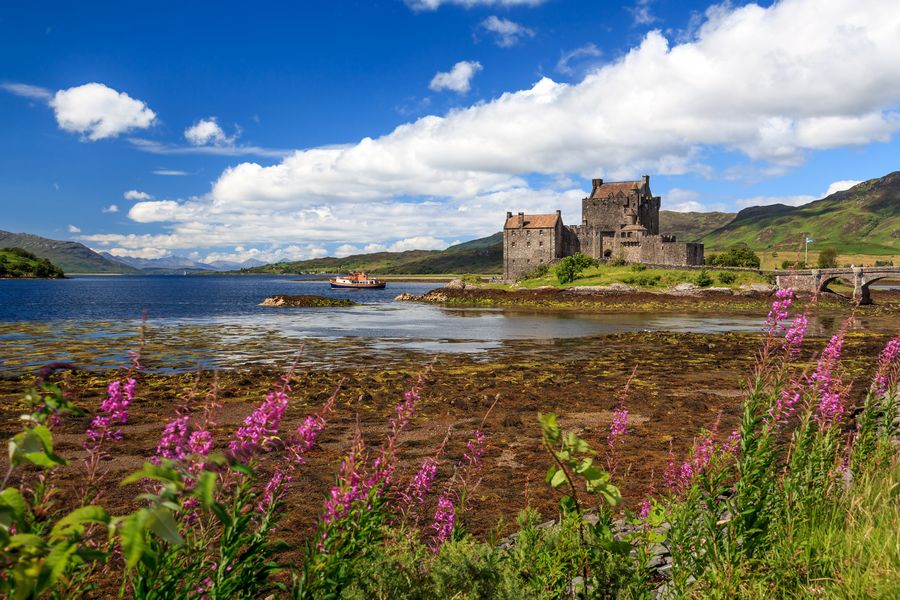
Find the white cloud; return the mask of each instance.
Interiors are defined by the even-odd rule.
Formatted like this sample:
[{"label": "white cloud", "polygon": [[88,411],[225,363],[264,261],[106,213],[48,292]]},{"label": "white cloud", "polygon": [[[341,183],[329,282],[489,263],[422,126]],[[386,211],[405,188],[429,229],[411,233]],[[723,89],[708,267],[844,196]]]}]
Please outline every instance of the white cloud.
[{"label": "white cloud", "polygon": [[461,6],[466,8],[470,8],[478,6],[502,6],[506,7],[519,6],[538,6],[548,0],[405,0],[405,3],[412,9],[418,11],[435,11],[443,4]]},{"label": "white cloud", "polygon": [[209,263],[220,261],[239,263],[252,259],[268,263],[305,260],[324,257],[328,255],[327,251],[322,247],[314,245],[290,245],[285,247],[271,246],[267,248],[246,248],[242,246],[237,246],[230,252],[214,252],[207,255],[201,262]]},{"label": "white cloud", "polygon": [[291,153],[287,150],[264,148],[258,146],[233,144],[227,145],[215,145],[185,146],[161,143],[156,141],[133,137],[127,140],[136,148],[145,152],[164,155],[185,154],[226,156],[257,156],[281,158]]},{"label": "white cloud", "polygon": [[167,250],[155,247],[133,248],[130,249],[117,247],[102,250],[114,256],[121,257],[128,257],[148,259],[156,259],[168,257],[172,254]]},{"label": "white cloud", "polygon": [[638,0],[635,6],[628,9],[631,13],[633,18],[633,22],[635,26],[649,25],[657,21],[657,18],[653,15],[649,5],[652,3],[652,0]]},{"label": "white cloud", "polygon": [[81,229],[74,225],[70,224],[69,224],[67,229],[69,233],[80,233]]},{"label": "white cloud", "polygon": [[597,57],[602,54],[601,50],[593,43],[589,43],[585,45],[566,52],[561,53],[560,58],[556,66],[556,70],[562,73],[570,75],[574,74],[575,69],[570,66],[570,63],[586,57]]},{"label": "white cloud", "polygon": [[102,208],[101,212],[104,213],[115,213],[119,212],[119,207],[115,204],[110,204],[109,206]]},{"label": "white cloud", "polygon": [[47,101],[52,97],[51,91],[41,87],[29,84],[10,82],[0,83],[0,87],[8,92],[22,97]]},{"label": "white cloud", "polygon": [[359,247],[348,244],[342,244],[335,249],[334,256],[341,258],[362,253]]},{"label": "white cloud", "polygon": [[201,119],[185,130],[184,136],[192,145],[199,146],[207,145],[224,146],[233,144],[236,136],[228,137],[217,121],[216,117],[211,117],[207,119]]},{"label": "white cloud", "polygon": [[165,176],[185,176],[189,174],[186,171],[170,169],[161,168],[162,169],[157,169],[152,172],[153,174]]},{"label": "white cloud", "polygon": [[397,252],[401,252],[411,250],[442,250],[448,247],[448,244],[442,240],[429,236],[415,236],[409,238],[403,239],[393,243],[390,247],[390,251]]},{"label": "white cloud", "polygon": [[843,191],[847,190],[863,182],[856,180],[842,180],[831,183],[827,189],[823,197],[826,197],[832,194]]},{"label": "white cloud", "polygon": [[487,31],[493,33],[495,37],[495,43],[501,47],[510,47],[514,46],[525,37],[534,37],[535,31],[511,20],[502,18],[492,15],[481,22],[480,26]]},{"label": "white cloud", "polygon": [[57,91],[49,103],[54,110],[59,127],[64,130],[81,134],[83,138],[92,141],[113,137],[134,129],[143,129],[148,127],[154,122],[156,115],[145,103],[99,83],[90,83],[64,90]]},{"label": "white cloud", "polygon": [[127,200],[150,200],[154,197],[147,193],[141,191],[135,190],[128,190],[123,194],[123,198]]},{"label": "white cloud", "polygon": [[676,188],[672,188],[666,193],[662,195],[662,209],[677,212],[702,212],[708,209],[700,202],[700,194],[694,190]]},{"label": "white cloud", "polygon": [[462,94],[467,93],[470,89],[471,81],[475,74],[482,70],[482,65],[476,61],[460,61],[454,65],[449,72],[439,72],[434,76],[429,85],[429,88],[434,91],[450,90]]}]

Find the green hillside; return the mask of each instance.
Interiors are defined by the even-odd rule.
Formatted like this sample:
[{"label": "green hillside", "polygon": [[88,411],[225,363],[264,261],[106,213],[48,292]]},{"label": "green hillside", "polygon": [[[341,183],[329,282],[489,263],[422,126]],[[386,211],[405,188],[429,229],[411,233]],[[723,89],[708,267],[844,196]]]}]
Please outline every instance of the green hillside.
[{"label": "green hillside", "polygon": [[272,264],[244,270],[253,273],[287,273],[368,271],[380,274],[435,274],[458,273],[498,273],[502,271],[502,234],[498,234],[454,246],[442,251],[431,251],[417,250],[402,252],[385,252],[356,255],[340,258],[330,257],[301,261]]},{"label": "green hillside", "polygon": [[704,236],[700,241],[706,244],[707,251],[721,250],[736,244],[744,244],[755,250],[776,250],[789,251],[801,248],[806,237],[813,238],[816,249],[833,248],[842,254],[894,255],[900,253],[900,172],[895,172],[881,178],[869,180],[844,191],[799,207],[776,205],[748,208],[739,212],[733,221]]},{"label": "green hillside", "polygon": [[45,258],[39,258],[33,254],[23,249],[14,247],[0,248],[0,278],[60,278],[64,276],[63,270]]},{"label": "green hillside", "polygon": [[67,273],[137,273],[138,270],[123,264],[106,259],[80,243],[68,241],[53,240],[30,234],[0,231],[0,247],[14,247],[21,248],[41,258],[46,258]]},{"label": "green hillside", "polygon": [[711,232],[731,222],[735,218],[735,213],[713,212],[678,212],[661,210],[659,215],[660,225],[660,233],[676,236],[677,240],[681,242],[695,242]]}]

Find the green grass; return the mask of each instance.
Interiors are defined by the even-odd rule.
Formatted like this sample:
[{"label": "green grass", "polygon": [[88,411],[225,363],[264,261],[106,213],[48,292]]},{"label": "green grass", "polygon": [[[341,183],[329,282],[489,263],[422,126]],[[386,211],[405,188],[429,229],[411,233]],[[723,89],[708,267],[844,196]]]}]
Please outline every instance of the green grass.
[{"label": "green grass", "polygon": [[[609,285],[615,283],[622,283],[643,289],[663,289],[682,283],[695,283],[700,271],[689,269],[658,269],[648,268],[641,270],[635,270],[632,265],[613,266],[608,264],[586,269],[572,282],[560,285],[553,270],[544,277],[519,282],[518,288],[535,288],[543,286],[552,286],[560,288],[568,288],[574,286],[586,286]],[[718,277],[719,272],[709,269],[708,274],[713,278],[713,286],[737,288],[741,285],[755,283],[768,283],[765,277],[752,272],[738,272],[726,271],[734,274],[735,280],[728,284],[723,284]],[[510,289],[510,285],[495,286]]]}]

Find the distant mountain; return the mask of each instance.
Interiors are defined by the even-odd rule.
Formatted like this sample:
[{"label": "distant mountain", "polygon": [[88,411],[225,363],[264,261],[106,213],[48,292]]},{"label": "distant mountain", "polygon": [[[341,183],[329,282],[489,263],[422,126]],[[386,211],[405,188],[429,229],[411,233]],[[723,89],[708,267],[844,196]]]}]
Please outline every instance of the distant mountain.
[{"label": "distant mountain", "polygon": [[678,212],[661,210],[659,215],[660,223],[660,233],[671,235],[675,235],[677,240],[681,242],[697,242],[706,235],[727,224],[734,219],[736,213],[712,212]]},{"label": "distant mountain", "polygon": [[223,271],[245,269],[262,266],[268,263],[255,259],[249,259],[243,262],[227,261],[222,260],[210,262],[205,264],[217,270],[221,270]]},{"label": "distant mountain", "polygon": [[880,178],[865,181],[849,189],[799,207],[788,206],[780,204],[747,208],[739,212],[732,221],[704,235],[701,240],[709,249],[720,250],[736,244],[744,244],[755,250],[795,250],[802,247],[805,237],[813,238],[816,249],[833,248],[844,254],[858,253],[862,254],[889,255],[900,254],[900,170]]},{"label": "distant mountain", "polygon": [[18,247],[32,253],[40,258],[46,258],[63,270],[66,274],[81,273],[101,273],[106,274],[117,273],[121,274],[138,272],[133,267],[108,259],[80,243],[68,241],[54,240],[26,233],[15,233],[0,231],[0,247]]},{"label": "distant mountain", "polygon": [[251,272],[272,273],[337,272],[362,270],[385,274],[437,274],[460,273],[498,273],[502,271],[502,234],[498,233],[491,236],[452,246],[442,251],[415,250],[402,252],[384,252],[356,255],[341,258],[329,257],[304,261],[278,263],[249,269]]},{"label": "distant mountain", "polygon": [[184,257],[175,256],[152,259],[124,256],[115,256],[105,252],[99,254],[108,259],[141,270],[215,270],[215,267],[194,261]]}]

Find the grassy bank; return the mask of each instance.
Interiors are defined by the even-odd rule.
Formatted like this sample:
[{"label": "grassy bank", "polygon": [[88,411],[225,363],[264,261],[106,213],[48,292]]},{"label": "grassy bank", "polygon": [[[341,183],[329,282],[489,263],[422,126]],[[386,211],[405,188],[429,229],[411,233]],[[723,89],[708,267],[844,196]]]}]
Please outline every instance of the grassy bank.
[{"label": "grassy bank", "polygon": [[[663,289],[683,283],[697,283],[701,271],[690,269],[663,269],[647,268],[642,265],[620,265],[603,264],[582,270],[573,282],[560,283],[555,272],[552,268],[545,274],[539,277],[521,281],[516,284],[495,286],[502,289],[509,289],[513,287],[530,289],[545,286],[551,286],[563,289],[575,286],[596,286],[620,283],[643,289]],[[714,271],[710,270],[706,272],[710,279],[706,286],[712,285],[737,289],[742,285],[768,282],[766,277],[752,272]]]},{"label": "grassy bank", "polygon": [[0,278],[61,278],[65,275],[62,270],[48,260],[39,258],[33,254],[20,248],[0,248]]}]

